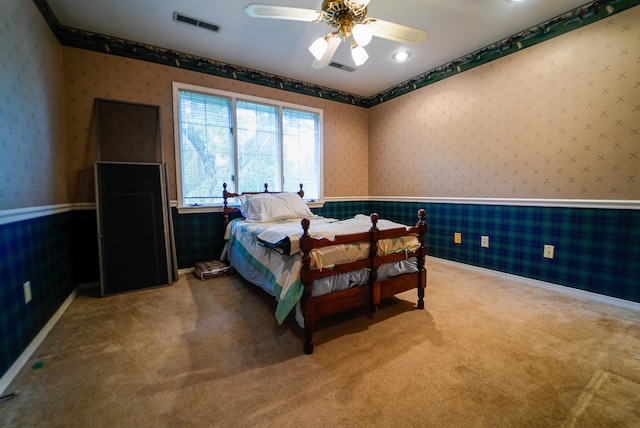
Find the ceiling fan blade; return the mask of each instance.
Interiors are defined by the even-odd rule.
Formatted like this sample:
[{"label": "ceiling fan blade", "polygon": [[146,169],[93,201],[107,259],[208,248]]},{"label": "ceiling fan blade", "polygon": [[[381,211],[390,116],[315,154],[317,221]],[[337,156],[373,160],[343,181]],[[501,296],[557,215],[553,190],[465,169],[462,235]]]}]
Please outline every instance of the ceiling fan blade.
[{"label": "ceiling fan blade", "polygon": [[314,59],[312,64],[312,68],[316,69],[320,69],[328,66],[336,51],[341,42],[341,38],[334,33],[328,40],[328,46],[324,54],[320,60]]},{"label": "ceiling fan blade", "polygon": [[366,24],[371,28],[374,36],[402,43],[413,44],[413,45],[421,43],[425,41],[428,34],[426,30],[424,30],[395,23],[375,18],[370,18],[366,20]]},{"label": "ceiling fan blade", "polygon": [[319,21],[323,15],[322,11],[301,8],[251,3],[245,7],[245,12],[248,16],[258,18],[266,18],[290,20],[310,22]]}]

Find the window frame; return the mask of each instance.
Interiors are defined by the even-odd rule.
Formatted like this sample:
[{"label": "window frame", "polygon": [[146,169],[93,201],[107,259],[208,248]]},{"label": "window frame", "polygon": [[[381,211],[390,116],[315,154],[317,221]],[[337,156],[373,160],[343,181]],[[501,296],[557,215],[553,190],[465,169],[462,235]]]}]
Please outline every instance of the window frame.
[{"label": "window frame", "polygon": [[[324,204],[323,177],[323,110],[317,108],[233,92],[178,82],[172,82],[172,91],[174,134],[175,168],[177,199],[177,207],[180,212],[199,212],[222,211],[223,203],[213,203],[197,205],[189,205],[184,203],[182,180],[181,128],[179,95],[181,91],[197,93],[227,98],[231,100],[233,131],[233,160],[234,175],[238,178],[238,160],[236,104],[238,100],[268,105],[277,107],[279,111],[278,118],[280,127],[278,152],[280,164],[280,170],[283,174],[282,165],[284,161],[283,146],[284,133],[283,126],[283,119],[284,109],[289,109],[316,114],[318,115],[318,134],[317,151],[319,172],[318,177],[318,190],[319,198],[314,200],[304,199],[310,207],[320,207]],[[275,183],[267,183],[275,188]],[[283,176],[281,176],[281,187],[283,183]],[[264,189],[256,189],[257,192]]]}]

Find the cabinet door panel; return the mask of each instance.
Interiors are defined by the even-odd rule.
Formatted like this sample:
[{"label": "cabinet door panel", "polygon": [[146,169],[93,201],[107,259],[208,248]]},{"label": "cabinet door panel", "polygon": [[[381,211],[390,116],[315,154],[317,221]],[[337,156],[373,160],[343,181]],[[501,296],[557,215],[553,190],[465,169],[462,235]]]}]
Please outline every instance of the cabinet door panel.
[{"label": "cabinet door panel", "polygon": [[162,183],[163,171],[160,164],[131,164],[98,162],[96,166],[99,236],[101,259],[101,283],[103,295],[119,293],[146,288],[170,284],[168,248],[166,204]]}]

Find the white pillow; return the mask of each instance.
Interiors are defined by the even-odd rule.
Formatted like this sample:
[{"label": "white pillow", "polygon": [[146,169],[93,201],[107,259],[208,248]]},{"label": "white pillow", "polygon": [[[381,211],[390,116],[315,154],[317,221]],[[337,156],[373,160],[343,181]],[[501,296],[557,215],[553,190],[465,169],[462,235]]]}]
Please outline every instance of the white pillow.
[{"label": "white pillow", "polygon": [[262,199],[271,197],[271,195],[267,193],[259,193],[254,195],[241,195],[237,197],[240,201],[240,212],[242,213],[242,217],[247,218],[247,219],[252,216],[255,210],[253,206],[248,200],[255,199],[257,204],[261,198]]},{"label": "white pillow", "polygon": [[242,214],[248,220],[259,222],[267,222],[295,218],[310,217],[314,215],[299,195],[295,193],[289,193],[245,195],[240,197]]},{"label": "white pillow", "polygon": [[296,193],[281,193],[272,195],[285,201],[294,214],[294,218],[312,217],[314,215],[309,208],[306,202]]},{"label": "white pillow", "polygon": [[247,212],[248,200],[252,198],[261,197],[266,197],[271,196],[267,193],[261,193],[259,194],[250,194],[240,195],[238,198],[241,204],[240,209],[243,217],[247,218]]}]

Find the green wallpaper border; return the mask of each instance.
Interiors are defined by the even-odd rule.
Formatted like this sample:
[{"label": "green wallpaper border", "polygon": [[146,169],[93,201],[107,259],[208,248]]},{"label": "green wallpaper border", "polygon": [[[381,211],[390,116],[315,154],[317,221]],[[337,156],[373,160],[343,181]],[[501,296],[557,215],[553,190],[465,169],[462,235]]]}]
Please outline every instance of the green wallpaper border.
[{"label": "green wallpaper border", "polygon": [[330,100],[366,108],[372,107],[486,63],[598,21],[640,4],[640,0],[618,0],[590,2],[566,13],[435,68],[370,97],[364,97],[255,70],[145,44],[65,26],[60,23],[46,0],[33,0],[60,43],[67,46],[136,59],[189,70]]}]

